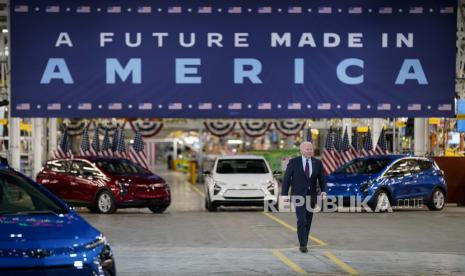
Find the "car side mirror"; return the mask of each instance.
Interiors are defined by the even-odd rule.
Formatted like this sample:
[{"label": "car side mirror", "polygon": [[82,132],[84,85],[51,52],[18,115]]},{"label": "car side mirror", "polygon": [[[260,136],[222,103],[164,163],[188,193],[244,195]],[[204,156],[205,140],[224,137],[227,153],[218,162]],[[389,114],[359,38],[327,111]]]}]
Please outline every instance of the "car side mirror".
[{"label": "car side mirror", "polygon": [[211,175],[211,172],[210,171],[207,171],[203,172],[203,175]]},{"label": "car side mirror", "polygon": [[274,172],[273,170],[273,176],[280,176],[282,173],[282,171],[275,170]]}]

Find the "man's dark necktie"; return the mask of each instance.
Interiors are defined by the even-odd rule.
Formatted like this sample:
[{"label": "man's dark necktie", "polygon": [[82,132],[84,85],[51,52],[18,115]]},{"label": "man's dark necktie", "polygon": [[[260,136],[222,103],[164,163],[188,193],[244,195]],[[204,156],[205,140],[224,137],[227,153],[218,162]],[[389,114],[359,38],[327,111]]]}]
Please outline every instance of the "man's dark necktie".
[{"label": "man's dark necktie", "polygon": [[310,177],[309,172],[309,162],[307,158],[306,160],[305,171],[305,175],[309,178]]}]

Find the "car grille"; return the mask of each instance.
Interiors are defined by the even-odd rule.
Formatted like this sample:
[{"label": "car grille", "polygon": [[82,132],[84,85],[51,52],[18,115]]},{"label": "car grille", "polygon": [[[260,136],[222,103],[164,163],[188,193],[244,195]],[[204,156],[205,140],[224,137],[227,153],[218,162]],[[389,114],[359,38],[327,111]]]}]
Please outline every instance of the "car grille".
[{"label": "car grille", "polygon": [[263,199],[264,195],[263,191],[254,189],[255,190],[250,190],[243,189],[239,190],[228,190],[224,193],[223,197],[226,199],[236,199],[234,198],[241,199]]}]

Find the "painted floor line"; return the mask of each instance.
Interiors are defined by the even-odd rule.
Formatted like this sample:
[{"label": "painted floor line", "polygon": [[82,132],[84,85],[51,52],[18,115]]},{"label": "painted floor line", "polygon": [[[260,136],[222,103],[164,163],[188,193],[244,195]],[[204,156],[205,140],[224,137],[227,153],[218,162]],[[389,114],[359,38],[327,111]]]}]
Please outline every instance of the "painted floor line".
[{"label": "painted floor line", "polygon": [[272,252],[272,254],[282,262],[292,269],[292,270],[298,274],[306,274],[306,271],[301,267],[297,264],[288,258],[282,253],[278,250],[277,249],[273,249]]},{"label": "painted floor line", "polygon": [[195,186],[195,184],[190,184],[190,186],[194,191],[200,195],[200,196],[205,197],[205,195],[200,189]]},{"label": "painted floor line", "polygon": [[[276,222],[280,224],[286,228],[294,232],[297,232],[297,229],[284,221],[269,213],[263,213],[263,214]],[[329,245],[325,242],[311,235],[309,237],[312,241],[321,246],[326,246]]]},{"label": "painted floor line", "polygon": [[332,253],[329,251],[325,251],[323,254],[329,259],[346,272],[351,275],[359,275],[360,273],[355,269],[350,266],[349,265],[338,258]]}]

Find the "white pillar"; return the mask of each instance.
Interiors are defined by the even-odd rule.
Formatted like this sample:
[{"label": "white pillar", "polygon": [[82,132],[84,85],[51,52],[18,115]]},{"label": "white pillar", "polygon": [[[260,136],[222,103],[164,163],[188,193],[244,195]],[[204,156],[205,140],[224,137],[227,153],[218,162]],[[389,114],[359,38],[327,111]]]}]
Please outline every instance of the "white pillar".
[{"label": "white pillar", "polygon": [[42,162],[43,154],[44,150],[42,142],[43,132],[43,119],[41,118],[33,118],[32,121],[32,153],[33,151],[32,160],[32,178],[36,178],[35,177],[40,170],[42,166]]},{"label": "white pillar", "polygon": [[173,143],[173,152],[172,157],[173,155],[173,160],[174,160],[178,159],[177,148],[178,139],[176,138],[174,138]]},{"label": "white pillar", "polygon": [[377,144],[377,142],[383,127],[384,119],[376,118],[374,118],[372,122],[372,134],[373,148],[375,148]]},{"label": "white pillar", "polygon": [[397,149],[397,142],[396,129],[397,131],[396,126],[396,118],[393,118],[392,125],[392,129],[393,133],[392,137],[393,145],[393,151],[391,152],[396,153]]},{"label": "white pillar", "polygon": [[425,118],[415,118],[414,121],[414,154],[417,155],[425,155],[427,152],[427,119]]},{"label": "white pillar", "polygon": [[[9,124],[10,126],[8,131],[9,137],[9,155],[8,159],[9,165],[13,168],[17,170],[20,170],[20,118],[14,118],[10,117],[9,120]],[[11,113],[11,108],[10,111]]]},{"label": "white pillar", "polygon": [[49,118],[48,121],[48,159],[49,159],[53,158],[57,147],[57,119],[55,118]]}]

